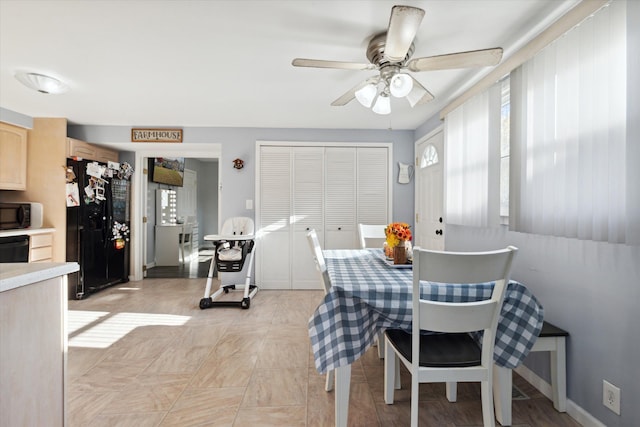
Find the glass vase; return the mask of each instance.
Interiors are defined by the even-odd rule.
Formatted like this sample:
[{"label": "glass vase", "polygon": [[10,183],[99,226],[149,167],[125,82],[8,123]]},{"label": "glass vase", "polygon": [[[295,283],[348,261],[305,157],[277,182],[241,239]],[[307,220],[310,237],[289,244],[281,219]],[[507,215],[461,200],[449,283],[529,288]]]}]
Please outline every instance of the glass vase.
[{"label": "glass vase", "polygon": [[394,264],[406,264],[407,262],[407,258],[406,249],[403,243],[401,243],[393,248],[393,260]]}]

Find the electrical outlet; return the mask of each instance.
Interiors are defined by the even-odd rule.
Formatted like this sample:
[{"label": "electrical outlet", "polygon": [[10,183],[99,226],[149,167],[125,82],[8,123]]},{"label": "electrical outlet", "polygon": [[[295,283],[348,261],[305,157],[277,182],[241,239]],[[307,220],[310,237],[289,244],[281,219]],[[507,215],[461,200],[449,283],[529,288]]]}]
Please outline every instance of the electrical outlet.
[{"label": "electrical outlet", "polygon": [[603,379],[603,405],[608,408],[615,413],[620,415],[620,389],[607,381]]}]

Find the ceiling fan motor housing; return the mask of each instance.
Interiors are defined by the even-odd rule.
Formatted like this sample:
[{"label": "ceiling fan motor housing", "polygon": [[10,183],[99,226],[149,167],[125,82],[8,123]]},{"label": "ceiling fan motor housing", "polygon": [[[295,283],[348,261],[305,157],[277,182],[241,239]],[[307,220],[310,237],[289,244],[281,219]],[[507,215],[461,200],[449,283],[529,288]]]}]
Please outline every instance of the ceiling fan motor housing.
[{"label": "ceiling fan motor housing", "polygon": [[406,61],[410,58],[414,51],[414,44],[412,43],[405,57],[402,61],[390,61],[384,56],[384,51],[386,43],[387,33],[383,32],[373,37],[369,43],[366,55],[370,62],[378,67],[380,72],[381,78],[388,83],[393,76],[401,71]]},{"label": "ceiling fan motor housing", "polygon": [[405,57],[402,61],[390,61],[385,57],[384,52],[386,43],[387,33],[383,32],[373,37],[369,43],[366,55],[370,62],[378,67],[382,67],[387,64],[394,64],[400,67],[410,58],[414,51],[414,43],[412,43]]}]

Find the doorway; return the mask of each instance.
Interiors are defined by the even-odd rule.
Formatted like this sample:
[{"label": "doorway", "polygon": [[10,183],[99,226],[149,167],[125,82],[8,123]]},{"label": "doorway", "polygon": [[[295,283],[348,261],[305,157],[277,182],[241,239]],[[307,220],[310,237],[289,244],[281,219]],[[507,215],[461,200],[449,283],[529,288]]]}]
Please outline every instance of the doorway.
[{"label": "doorway", "polygon": [[[203,239],[206,234],[216,234],[218,229],[218,159],[200,159],[199,158],[184,158],[184,170],[183,185],[179,187],[172,187],[154,182],[150,177],[147,184],[147,208],[145,266],[145,278],[203,278],[207,276],[212,253],[212,245]],[[167,201],[167,193],[172,194],[172,222],[168,221],[160,213],[162,201]],[[161,223],[161,217],[165,223]],[[165,207],[164,211],[170,210]]]},{"label": "doorway", "polygon": [[433,250],[444,250],[444,225],[443,212],[444,200],[443,196],[444,192],[443,177],[444,171],[443,167],[444,161],[444,135],[442,126],[431,133],[425,138],[417,143],[416,148],[417,163],[416,168],[416,219],[417,231],[415,241],[421,248]]},{"label": "doorway", "polygon": [[[132,243],[131,280],[140,280],[144,279],[148,255],[148,243],[150,239],[155,239],[155,233],[149,231],[149,213],[155,210],[155,197],[150,196],[150,186],[148,172],[148,164],[149,158],[162,157],[175,157],[189,155],[185,159],[185,164],[198,169],[198,179],[201,183],[200,188],[205,193],[197,195],[199,232],[198,247],[203,249],[203,237],[207,234],[216,234],[219,228],[220,206],[221,171],[217,166],[221,158],[221,145],[213,143],[200,143],[196,144],[150,144],[144,148],[135,152],[135,170],[141,173],[134,173],[134,184],[132,194],[132,225],[131,235]],[[192,166],[191,160],[199,162],[201,166]]]},{"label": "doorway", "polygon": [[[154,182],[151,171],[147,180],[146,233],[143,270],[145,278],[203,278],[207,276],[213,249],[211,243],[204,240],[206,234],[216,234],[218,229],[218,159],[184,158],[184,166],[183,185],[171,187],[165,184]],[[149,163],[151,168],[153,159]],[[166,207],[167,202],[172,203]]]}]

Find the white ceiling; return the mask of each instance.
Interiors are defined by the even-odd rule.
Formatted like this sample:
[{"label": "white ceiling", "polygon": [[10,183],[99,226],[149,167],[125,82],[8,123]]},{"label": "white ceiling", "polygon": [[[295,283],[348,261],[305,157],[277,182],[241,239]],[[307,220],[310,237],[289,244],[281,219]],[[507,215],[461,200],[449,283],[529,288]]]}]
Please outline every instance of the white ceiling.
[{"label": "white ceiling", "polygon": [[[379,116],[354,101],[343,107],[332,107],[329,103],[375,72],[292,67],[291,62],[295,57],[360,62],[366,62],[366,44],[372,35],[386,30],[392,5],[403,4],[425,8],[426,14],[416,38],[413,58],[502,46],[506,57],[575,4],[578,0],[550,0],[300,1],[165,1],[145,0],[115,1],[0,0],[0,107],[33,117],[65,117],[73,124],[140,126],[175,126],[361,129],[414,129],[435,114],[465,88],[462,84],[487,73],[489,69],[433,71],[413,74],[437,99],[412,109],[404,99],[394,99],[390,116]],[[13,77],[17,71],[29,71],[50,75],[66,82],[72,89],[63,95],[46,95],[25,88]]]}]

